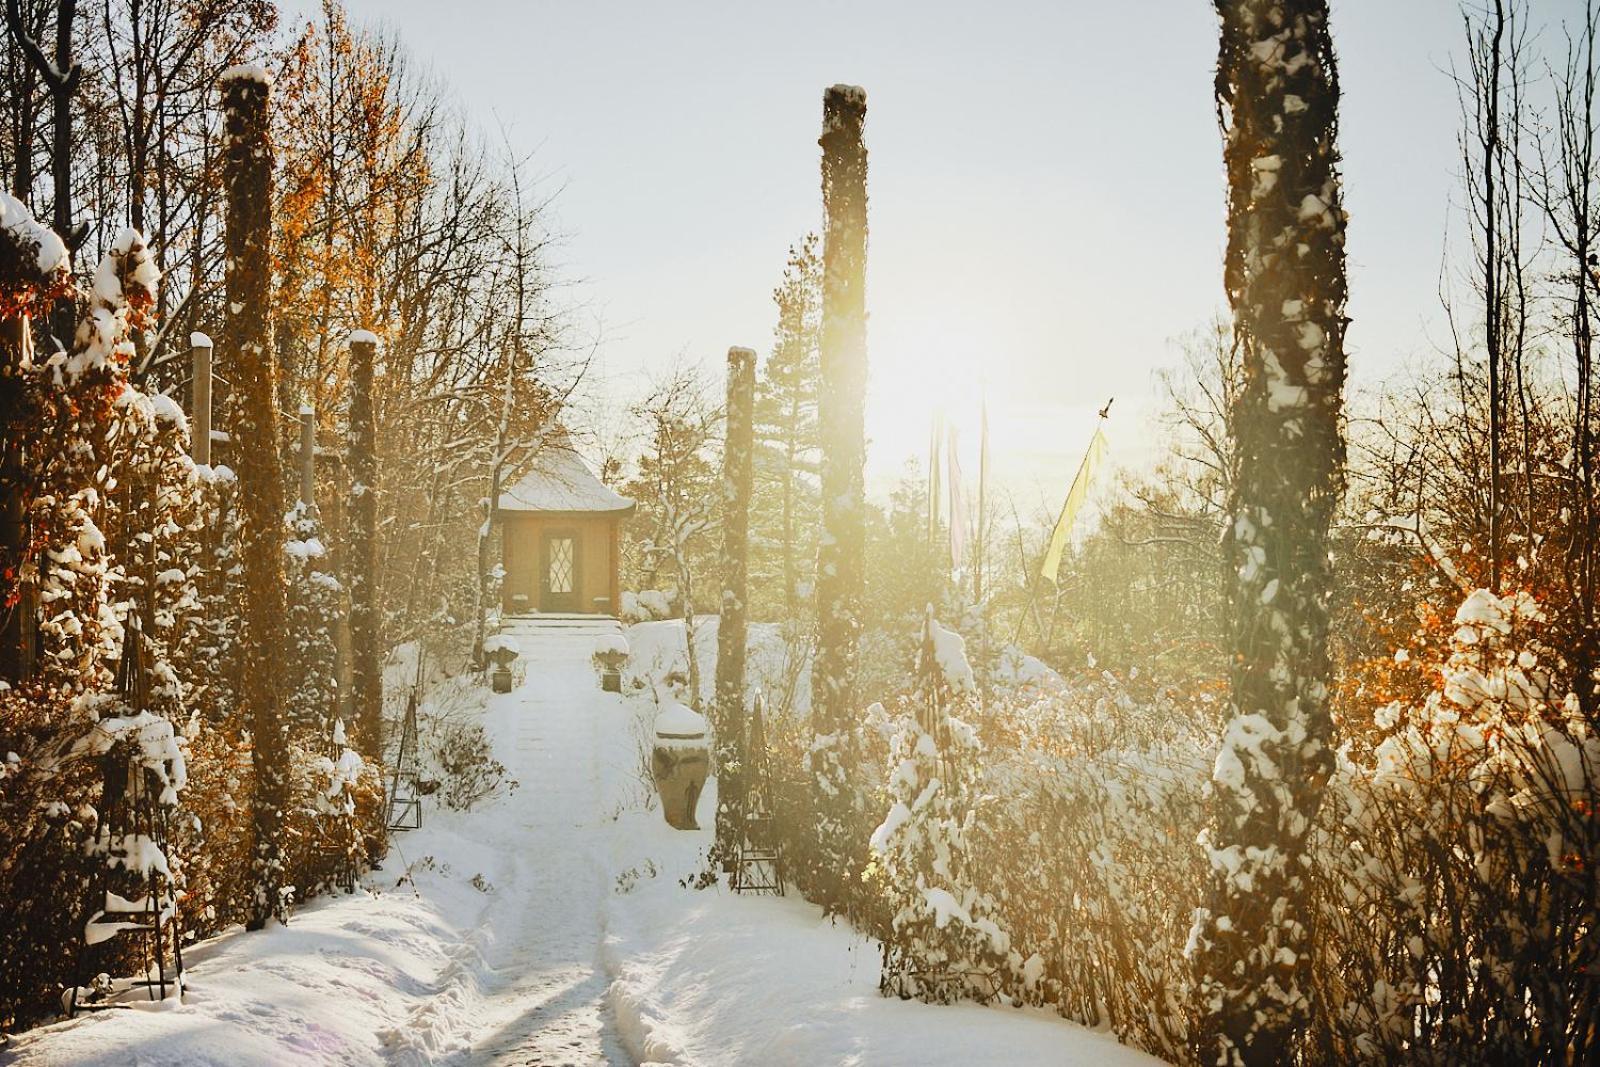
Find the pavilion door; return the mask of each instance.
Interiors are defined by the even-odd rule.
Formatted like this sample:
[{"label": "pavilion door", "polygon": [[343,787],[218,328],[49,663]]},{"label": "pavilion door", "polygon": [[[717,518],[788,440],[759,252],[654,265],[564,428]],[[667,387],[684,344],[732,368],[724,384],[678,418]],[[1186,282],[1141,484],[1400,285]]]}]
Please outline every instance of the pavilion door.
[{"label": "pavilion door", "polygon": [[576,531],[546,531],[542,537],[541,548],[540,611],[571,613],[579,611],[578,581],[579,569],[579,540]]}]

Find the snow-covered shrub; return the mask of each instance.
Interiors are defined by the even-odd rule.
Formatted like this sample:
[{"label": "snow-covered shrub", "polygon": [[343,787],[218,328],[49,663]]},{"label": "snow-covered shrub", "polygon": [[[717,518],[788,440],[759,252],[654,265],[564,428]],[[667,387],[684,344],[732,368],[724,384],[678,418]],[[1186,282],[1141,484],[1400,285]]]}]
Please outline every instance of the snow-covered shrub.
[{"label": "snow-covered shrub", "polygon": [[869,840],[875,863],[868,876],[880,879],[891,916],[883,947],[882,991],[900,996],[947,1003],[970,995],[985,1000],[997,994],[1010,948],[1010,937],[998,922],[997,900],[979,888],[968,850],[969,835],[977,823],[983,752],[974,729],[956,713],[970,717],[976,710],[977,689],[961,637],[941,626],[930,614],[925,623],[916,694],[899,704],[889,745],[886,787],[891,807]]},{"label": "snow-covered shrub", "polygon": [[489,799],[514,792],[520,783],[508,776],[507,769],[496,756],[482,720],[485,690],[472,684],[470,674],[437,678],[429,688],[419,711],[422,789],[437,796],[440,803],[453,810],[466,811]]},{"label": "snow-covered shrub", "polygon": [[1194,908],[1203,897],[1206,859],[1194,843],[1204,821],[1203,797],[1210,769],[1206,724],[1217,717],[1203,699],[1183,700],[1146,685],[1135,688],[1110,674],[995,690],[980,714],[970,697],[971,673],[956,635],[937,627],[924,642],[944,689],[942,700],[928,701],[927,688],[902,703],[891,745],[882,819],[871,841],[878,860],[874,884],[895,915],[884,944],[886,992],[944,1001],[959,996],[1045,1006],[1174,1061],[1185,1061],[1192,985],[1185,949]]},{"label": "snow-covered shrub", "polygon": [[343,609],[343,588],[333,572],[323,526],[316,509],[298,501],[287,517],[288,536],[284,544],[285,570],[288,583],[288,685],[283,704],[292,729],[303,735],[327,735],[337,713],[339,700],[334,632]]},{"label": "snow-covered shrub", "polygon": [[621,594],[620,616],[623,622],[630,624],[652,621],[658,621],[676,617],[673,605],[674,598],[670,593],[657,589],[645,589],[637,592],[625,591]]},{"label": "snow-covered shrub", "polygon": [[1574,698],[1551,682],[1561,672],[1539,635],[1550,624],[1531,595],[1477,590],[1460,607],[1447,661],[1439,667],[1439,688],[1418,704],[1394,703],[1376,710],[1373,723],[1381,738],[1367,759],[1343,751],[1325,801],[1316,864],[1325,956],[1316,963],[1326,990],[1314,1037],[1323,1056],[1348,1062],[1587,1062],[1600,1053],[1594,1032],[1600,950],[1592,940],[1600,897],[1600,741]]},{"label": "snow-covered shrub", "polygon": [[438,725],[432,739],[430,757],[440,774],[438,795],[441,803],[453,810],[469,810],[492,797],[515,791],[520,783],[508,777],[506,766],[497,759],[481,722],[450,718]]},{"label": "snow-covered shrub", "polygon": [[[1588,1062],[1597,1054],[1592,1033],[1600,952],[1589,937],[1600,898],[1600,741],[1574,699],[1551,682],[1564,674],[1539,636],[1548,622],[1528,595],[1479,592],[1462,604],[1434,692],[1376,709],[1371,726],[1348,724],[1369,746],[1343,748],[1305,854],[1317,902],[1315,998],[1301,1049],[1306,1063]],[[901,719],[878,836],[878,891],[902,909],[886,972],[925,983],[982,942],[940,943],[937,934],[965,934],[963,918],[991,919],[1009,949],[982,972],[1003,1000],[1049,1007],[1173,1062],[1190,1062],[1195,1002],[1191,933],[1207,895],[1211,863],[1229,861],[1203,845],[1208,793],[1231,773],[1217,746],[1226,702],[1211,693],[1176,694],[1102,674],[993,698],[976,722],[984,753],[968,805],[940,812],[929,789],[932,746],[919,726]],[[920,822],[935,826],[918,863],[905,833]],[[933,938],[914,892],[931,904]]]},{"label": "snow-covered shrub", "polygon": [[331,732],[321,739],[304,734],[290,744],[290,802],[284,822],[284,861],[288,884],[292,885],[297,901],[337,888],[350,888],[376,848],[384,814],[384,784],[379,767],[367,764],[348,744],[342,721],[335,720]]},{"label": "snow-covered shrub", "polygon": [[197,587],[201,608],[195,661],[196,706],[207,723],[226,724],[231,731],[241,730],[239,693],[242,665],[240,602],[243,594],[242,541],[243,514],[239,506],[237,478],[229,466],[219,464],[197,467],[197,477],[200,482],[202,525]]}]

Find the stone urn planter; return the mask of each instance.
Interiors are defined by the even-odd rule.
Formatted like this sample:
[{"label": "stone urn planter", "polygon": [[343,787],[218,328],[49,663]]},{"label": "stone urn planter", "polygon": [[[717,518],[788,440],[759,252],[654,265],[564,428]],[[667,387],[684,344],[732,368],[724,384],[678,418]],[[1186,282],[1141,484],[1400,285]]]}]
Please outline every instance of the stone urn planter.
[{"label": "stone urn planter", "polygon": [[695,830],[699,828],[694,814],[709,771],[709,751],[706,719],[688,707],[670,700],[662,704],[655,720],[655,735],[652,754],[652,775],[662,802],[663,812],[667,822],[677,830]]},{"label": "stone urn planter", "polygon": [[484,643],[484,651],[487,658],[493,666],[491,677],[492,691],[496,693],[510,693],[513,687],[512,666],[519,654],[518,646],[508,635],[500,634],[488,638]]},{"label": "stone urn planter", "polygon": [[608,634],[597,638],[592,659],[599,674],[602,690],[608,692],[621,692],[621,669],[631,652],[626,640],[621,634]]}]

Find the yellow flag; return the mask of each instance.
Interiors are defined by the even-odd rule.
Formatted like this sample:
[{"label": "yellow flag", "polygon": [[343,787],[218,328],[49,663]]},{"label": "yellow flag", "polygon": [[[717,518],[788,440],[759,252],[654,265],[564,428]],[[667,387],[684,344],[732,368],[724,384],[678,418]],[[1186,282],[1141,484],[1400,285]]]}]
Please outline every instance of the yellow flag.
[{"label": "yellow flag", "polygon": [[1054,584],[1057,580],[1057,573],[1063,552],[1075,518],[1086,497],[1090,483],[1107,447],[1107,442],[1102,430],[1097,428],[1088,450],[1074,479],[1052,533],[1042,567],[1042,576]]}]

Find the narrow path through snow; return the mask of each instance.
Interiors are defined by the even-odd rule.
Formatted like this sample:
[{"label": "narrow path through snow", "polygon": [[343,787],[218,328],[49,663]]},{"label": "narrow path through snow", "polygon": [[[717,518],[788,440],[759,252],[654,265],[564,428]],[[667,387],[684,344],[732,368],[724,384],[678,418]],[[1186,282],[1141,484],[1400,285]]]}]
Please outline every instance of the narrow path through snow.
[{"label": "narrow path through snow", "polygon": [[522,786],[514,801],[485,822],[490,841],[502,844],[508,865],[481,926],[487,931],[485,1001],[464,1062],[475,1064],[585,1065],[628,1062],[607,1019],[604,999],[609,980],[599,962],[605,927],[608,849],[601,821],[618,800],[604,795],[607,779],[599,763],[616,745],[605,743],[601,731],[621,728],[616,716],[605,715],[588,658],[592,647],[585,630],[544,630],[526,624],[514,628],[526,669],[526,683],[511,695],[518,708],[510,722],[502,718],[496,752]]}]

